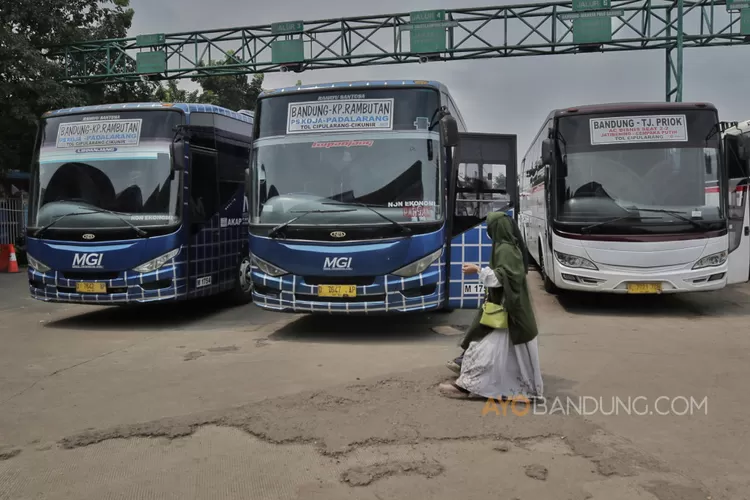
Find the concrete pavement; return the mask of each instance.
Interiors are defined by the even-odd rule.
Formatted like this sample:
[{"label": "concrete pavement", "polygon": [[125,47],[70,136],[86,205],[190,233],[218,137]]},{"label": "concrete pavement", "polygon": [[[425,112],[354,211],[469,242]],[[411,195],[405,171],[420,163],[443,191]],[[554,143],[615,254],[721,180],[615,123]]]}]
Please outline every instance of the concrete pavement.
[{"label": "concrete pavement", "polygon": [[[435,333],[435,325],[467,325],[473,311],[398,318],[304,317],[263,312],[254,306],[223,308],[215,302],[147,308],[107,308],[45,304],[28,299],[23,275],[0,276],[0,498],[314,498],[462,498],[745,499],[750,493],[750,466],[744,382],[748,377],[750,286],[734,287],[721,292],[679,297],[549,296],[543,292],[536,273],[529,274],[542,330],[540,345],[548,404],[546,414],[524,414],[523,406],[482,414],[486,403],[449,400],[436,395],[436,385],[451,375],[442,365],[457,353],[458,336]],[[587,415],[551,407],[556,397],[561,402],[585,400],[605,406]],[[611,413],[613,396],[625,403],[639,397],[635,411]],[[680,416],[690,399],[707,404]]]}]

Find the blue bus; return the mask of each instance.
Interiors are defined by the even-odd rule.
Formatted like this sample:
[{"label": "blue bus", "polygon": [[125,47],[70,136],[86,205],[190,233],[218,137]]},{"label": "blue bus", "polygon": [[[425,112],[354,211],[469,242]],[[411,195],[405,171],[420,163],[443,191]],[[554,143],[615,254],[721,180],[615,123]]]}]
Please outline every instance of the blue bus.
[{"label": "blue bus", "polygon": [[38,132],[33,166],[27,235],[28,275],[31,297],[44,301],[110,305],[178,300],[225,293],[241,303],[252,299],[247,273],[250,265],[247,234],[249,160],[252,146],[253,112],[235,112],[209,104],[131,103],[76,108],[47,112],[42,118]]},{"label": "blue bus", "polygon": [[398,313],[478,307],[484,292],[476,276],[463,276],[461,269],[463,262],[488,263],[491,246],[485,223],[487,212],[501,210],[512,214],[517,202],[516,135],[470,134],[448,89],[439,82],[410,80],[329,83],[279,89],[262,93],[256,105],[251,173],[250,250],[252,261],[253,302],[262,309],[301,313]]}]

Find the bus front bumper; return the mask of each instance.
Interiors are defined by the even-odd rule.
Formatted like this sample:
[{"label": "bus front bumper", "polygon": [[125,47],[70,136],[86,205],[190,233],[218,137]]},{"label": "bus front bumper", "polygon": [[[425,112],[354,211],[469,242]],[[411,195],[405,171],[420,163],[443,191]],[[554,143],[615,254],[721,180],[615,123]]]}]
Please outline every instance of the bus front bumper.
[{"label": "bus front bumper", "polygon": [[251,271],[254,304],[264,309],[282,312],[337,314],[374,314],[419,312],[440,309],[444,304],[445,294],[444,265],[440,264],[432,266],[422,273],[412,277],[404,278],[391,275],[349,278],[349,283],[341,283],[341,278],[328,278],[328,282],[338,283],[347,286],[356,286],[356,295],[348,297],[331,297],[321,296],[322,291],[328,288],[325,277],[306,277],[290,275],[275,277],[264,274],[255,267]]},{"label": "bus front bumper", "polygon": [[695,270],[681,266],[674,266],[662,268],[639,269],[631,268],[625,270],[598,265],[601,269],[595,270],[567,267],[555,261],[555,284],[561,289],[621,294],[636,293],[640,294],[659,293],[668,294],[717,290],[725,287],[727,283],[727,275],[728,267],[726,263],[720,266],[703,268]]},{"label": "bus front bumper", "polygon": [[167,265],[156,271],[145,273],[139,273],[132,271],[117,271],[85,274],[50,270],[43,273],[29,267],[28,272],[29,286],[31,297],[38,300],[48,302],[111,305],[177,300],[185,296],[186,290],[184,278],[180,278],[175,265]]}]

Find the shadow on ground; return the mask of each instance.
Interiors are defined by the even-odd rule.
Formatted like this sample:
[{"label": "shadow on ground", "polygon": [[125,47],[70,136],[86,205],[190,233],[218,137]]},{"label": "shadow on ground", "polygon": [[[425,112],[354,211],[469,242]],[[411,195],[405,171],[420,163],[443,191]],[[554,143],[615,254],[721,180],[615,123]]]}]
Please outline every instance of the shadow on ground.
[{"label": "shadow on ground", "polygon": [[563,292],[556,296],[557,301],[568,313],[584,315],[601,315],[631,317],[638,316],[669,317],[736,316],[750,316],[750,296],[747,291],[748,285],[740,285],[713,292],[698,292],[686,294],[644,295],[634,295]]},{"label": "shadow on ground", "polygon": [[258,309],[249,305],[245,306],[235,306],[224,300],[214,297],[207,299],[199,299],[174,303],[146,304],[139,304],[124,306],[112,306],[83,313],[50,322],[44,325],[48,328],[85,330],[89,329],[104,330],[124,330],[145,328],[152,329],[166,329],[185,328],[197,322],[212,319],[221,314],[230,311],[236,311],[249,316]]},{"label": "shadow on ground", "polygon": [[[464,318],[466,311],[458,311],[451,313],[425,313],[389,316],[347,316],[307,315],[286,325],[269,336],[269,340],[282,341],[355,343],[372,342],[413,342],[441,338],[458,340],[463,330],[470,322]],[[432,329],[439,326],[453,326],[455,331],[440,334]]]}]

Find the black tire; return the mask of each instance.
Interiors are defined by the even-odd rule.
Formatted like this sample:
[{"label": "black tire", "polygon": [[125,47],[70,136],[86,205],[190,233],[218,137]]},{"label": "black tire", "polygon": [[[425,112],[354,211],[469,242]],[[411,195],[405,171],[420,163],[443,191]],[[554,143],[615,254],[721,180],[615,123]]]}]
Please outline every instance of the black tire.
[{"label": "black tire", "polygon": [[231,301],[236,304],[247,304],[252,302],[252,297],[253,287],[248,274],[250,267],[250,255],[246,255],[239,261],[234,288],[230,291]]},{"label": "black tire", "polygon": [[538,261],[540,275],[542,276],[544,290],[548,293],[554,295],[559,293],[558,287],[551,281],[546,272],[544,264],[544,258],[542,252],[541,243],[539,246],[539,263]]}]

